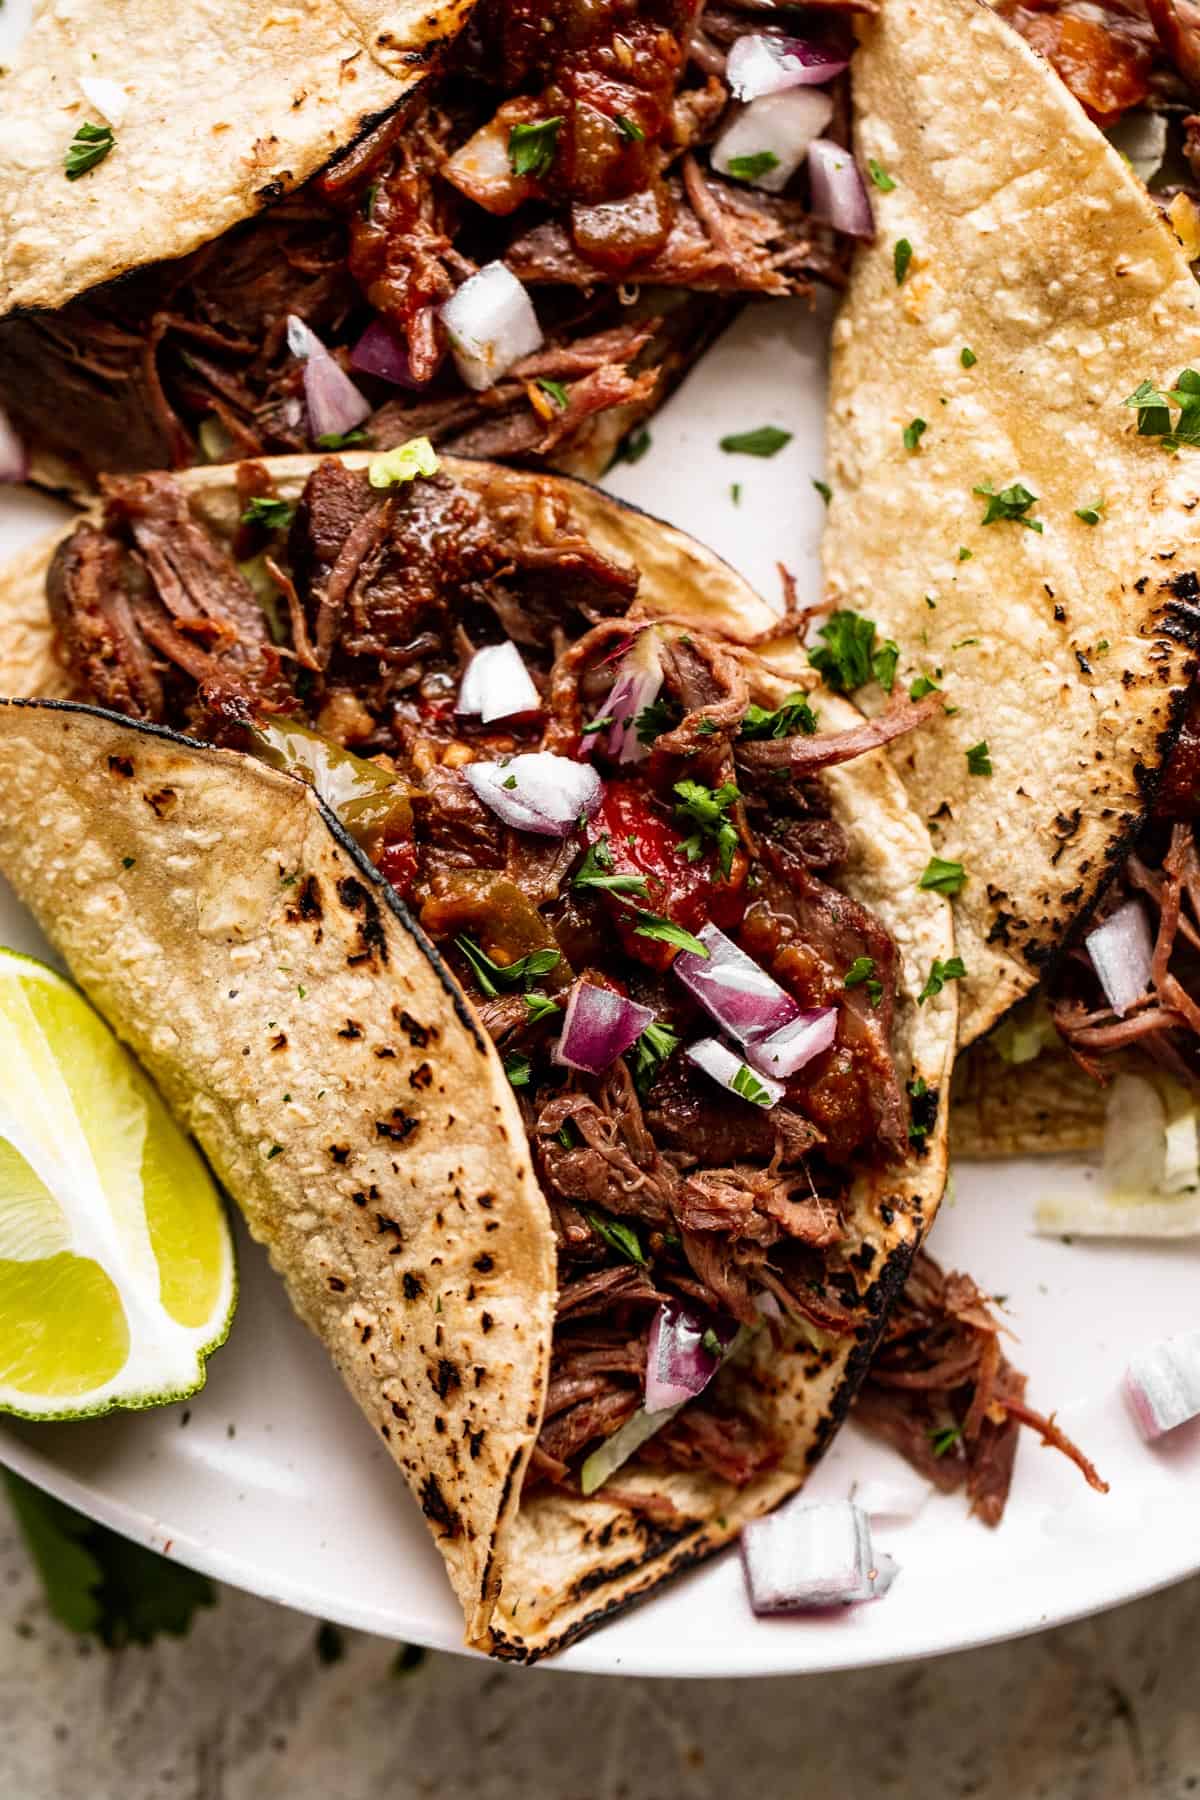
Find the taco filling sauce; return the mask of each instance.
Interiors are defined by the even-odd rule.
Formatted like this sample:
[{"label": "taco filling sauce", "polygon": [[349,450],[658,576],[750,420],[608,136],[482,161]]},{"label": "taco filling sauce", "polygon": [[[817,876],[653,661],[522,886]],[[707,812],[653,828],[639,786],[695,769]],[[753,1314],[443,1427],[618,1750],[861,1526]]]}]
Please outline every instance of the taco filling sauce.
[{"label": "taco filling sauce", "polygon": [[[0,400],[20,436],[85,475],[335,446],[330,440],[390,445],[419,431],[467,456],[561,457],[589,441],[603,418],[600,464],[728,317],[734,296],[810,293],[813,279],[842,284],[851,240],[814,219],[802,160],[809,141],[843,134],[849,29],[825,13],[806,24],[800,48],[830,71],[824,83],[775,94],[761,68],[796,42],[757,8],[697,7],[692,0],[561,0],[536,6],[482,0],[436,78],[304,188],[187,257],[146,267],[53,313],[25,315],[0,324]],[[740,107],[727,64],[739,42],[761,61],[736,87],[752,97]]]},{"label": "taco filling sauce", "polygon": [[209,528],[168,474],[109,481],[102,522],[81,524],[58,551],[49,587],[60,652],[80,697],[256,753],[311,780],[367,848],[454,971],[495,1043],[519,1102],[559,1247],[558,1317],[548,1403],[528,1479],[589,1490],[611,1478],[641,1438],[641,1462],[708,1471],[742,1485],[779,1460],[783,1446],[721,1398],[720,1365],[751,1333],[806,1334],[815,1345],[873,1334],[854,1271],[840,1257],[842,1207],[854,1169],[904,1159],[920,1137],[891,1048],[899,955],[887,930],[837,883],[848,844],[823,791],[820,767],[862,747],[862,731],[822,734],[819,707],[795,692],[771,708],[751,697],[773,689],[754,650],[638,611],[636,571],[590,544],[550,483],[471,488],[440,473],[386,485],[395,463],[378,457],[368,472],[320,462],[293,507],[277,497],[261,465],[238,468],[241,520],[232,543]]}]

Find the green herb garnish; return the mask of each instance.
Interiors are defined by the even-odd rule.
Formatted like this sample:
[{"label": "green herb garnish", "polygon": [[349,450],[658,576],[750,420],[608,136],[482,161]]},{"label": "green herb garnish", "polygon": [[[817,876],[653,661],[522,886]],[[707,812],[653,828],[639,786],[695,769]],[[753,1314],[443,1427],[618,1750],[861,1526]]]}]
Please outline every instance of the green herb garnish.
[{"label": "green herb garnish", "polygon": [[972,559],[973,553],[968,547],[960,546],[957,553],[957,561],[962,562]]},{"label": "green herb garnish", "polygon": [[697,830],[680,846],[691,862],[698,861],[704,853],[706,838],[715,844],[721,873],[727,879],[731,870],[733,857],[739,842],[737,828],[727,816],[728,809],[739,797],[739,791],[734,783],[726,783],[716,790],[690,779],[685,779],[674,784],[673,790],[679,802],[675,810],[679,823],[693,825]]},{"label": "green herb garnish", "polygon": [[962,1437],[962,1427],[957,1425],[942,1428],[932,1427],[928,1431],[933,1457],[938,1458],[945,1456]]},{"label": "green herb garnish", "polygon": [[254,497],[240,516],[243,525],[259,525],[273,532],[288,530],[296,510],[293,504],[277,498],[265,497]]},{"label": "green herb garnish", "polygon": [[875,637],[875,623],[852,610],[840,610],[833,613],[817,634],[825,643],[809,648],[808,653],[809,663],[822,674],[828,686],[837,692],[848,693],[865,684],[872,676],[871,655]]},{"label": "green herb garnish", "polygon": [[960,862],[943,859],[935,855],[930,860],[918,883],[918,887],[923,890],[932,890],[952,897],[961,891],[967,879],[963,866]]},{"label": "green herb garnish", "polygon": [[921,438],[928,428],[926,420],[916,417],[905,427],[902,435],[905,449],[910,452],[916,452],[919,448]]},{"label": "green herb garnish", "polygon": [[893,692],[899,657],[899,649],[897,644],[890,639],[884,641],[873,653],[871,659],[872,674],[879,685],[888,693]]},{"label": "green herb garnish", "polygon": [[364,426],[358,426],[344,433],[325,433],[318,436],[315,441],[317,447],[329,451],[336,451],[366,442],[367,434]]},{"label": "green herb garnish", "polygon": [[970,347],[964,346],[960,353],[960,361],[961,365],[964,369],[968,369],[976,365],[978,359],[976,354]]},{"label": "green herb garnish", "polygon": [[1104,513],[1105,503],[1102,499],[1074,510],[1074,516],[1089,526],[1098,526]]},{"label": "green herb garnish", "polygon": [[564,384],[556,380],[542,377],[537,379],[536,385],[552,399],[561,409],[565,409],[569,403],[569,398],[567,390]]},{"label": "green herb garnish", "polygon": [[770,711],[755,703],[750,704],[740,726],[740,736],[745,739],[775,739],[799,735],[812,735],[817,731],[818,718],[805,695],[800,690],[788,695],[778,708]]},{"label": "green herb garnish", "polygon": [[872,1006],[879,1005],[883,992],[882,983],[875,977],[876,961],[867,955],[854,958],[843,979],[843,985],[848,988],[864,984]]},{"label": "green herb garnish", "polygon": [[708,1326],[703,1333],[701,1339],[701,1347],[712,1356],[718,1358],[722,1357],[724,1353],[724,1347],[713,1328]]},{"label": "green herb garnish", "polygon": [[628,434],[622,442],[613,461],[635,464],[647,453],[651,446],[651,433],[643,426],[639,426]]},{"label": "green herb garnish", "polygon": [[790,442],[793,434],[780,428],[768,425],[742,433],[726,435],[719,440],[719,447],[726,453],[746,454],[761,458],[770,458]]},{"label": "green herb garnish", "polygon": [[968,773],[974,776],[991,776],[993,772],[987,741],[983,740],[967,748],[965,753]]},{"label": "green herb garnish", "polygon": [[558,133],[563,120],[561,115],[529,123],[519,123],[511,127],[508,140],[508,158],[513,173],[518,176],[539,179],[548,172],[554,158]]},{"label": "green herb garnish", "polygon": [[588,850],[572,881],[573,887],[636,895],[640,898],[647,898],[648,892],[645,876],[631,873],[613,874],[614,863],[607,834],[602,834]]},{"label": "green herb garnish", "polygon": [[732,157],[728,162],[726,172],[736,180],[752,182],[779,166],[779,158],[770,150]]},{"label": "green herb garnish", "polygon": [[108,125],[97,125],[87,122],[78,127],[74,137],[65,154],[64,165],[66,178],[71,181],[77,180],[105,159],[115,146],[115,135]]},{"label": "green herb garnish", "polygon": [[988,503],[980,524],[985,525],[1005,521],[1018,523],[1041,534],[1044,528],[1042,521],[1026,517],[1029,509],[1037,503],[1037,497],[1021,483],[1017,482],[996,493],[988,484],[974,486],[972,491],[977,495],[986,498]]},{"label": "green herb garnish", "polygon": [[647,1260],[636,1230],[622,1220],[608,1218],[594,1211],[585,1210],[585,1216],[592,1227],[607,1245],[629,1261],[645,1267]]},{"label": "green herb garnish", "polygon": [[530,1085],[532,1072],[529,1057],[519,1053],[512,1053],[504,1059],[504,1068],[511,1085],[516,1089]]},{"label": "green herb garnish", "polygon": [[527,992],[524,996],[527,1013],[527,1024],[534,1024],[558,1013],[560,1009],[557,1002],[545,994],[538,992]]},{"label": "green herb garnish", "polygon": [[469,937],[464,934],[456,937],[455,942],[469,963],[484,994],[489,997],[497,997],[500,987],[513,987],[523,982],[527,984],[556,966],[561,959],[561,951],[549,949],[535,951],[507,965],[499,964],[490,957]]},{"label": "green herb garnish", "polygon": [[668,702],[660,698],[642,709],[635,718],[635,732],[639,742],[644,745],[650,744],[661,735],[673,729],[678,720],[677,715]]},{"label": "green herb garnish", "polygon": [[910,683],[909,692],[910,699],[916,701],[935,691],[940,691],[938,682],[922,673]]},{"label": "green herb garnish", "polygon": [[646,1027],[637,1039],[634,1049],[635,1061],[633,1075],[635,1085],[640,1093],[644,1094],[653,1083],[661,1066],[677,1049],[680,1041],[678,1034],[669,1026],[657,1020]]},{"label": "green herb garnish", "polygon": [[885,193],[894,191],[897,185],[893,178],[887,173],[876,159],[869,158],[867,165],[871,181],[878,191]]},{"label": "green herb garnish", "polygon": [[964,979],[967,972],[961,958],[956,955],[943,963],[940,959],[934,959],[924,987],[918,997],[918,1004],[923,1004],[929,999],[941,993],[946,982],[950,980]]},{"label": "green herb garnish", "polygon": [[634,929],[634,934],[649,939],[663,942],[706,959],[710,954],[698,938],[673,922],[647,911],[638,911],[636,915],[638,922]]},{"label": "green herb garnish", "polygon": [[893,254],[893,263],[896,286],[902,285],[910,268],[913,256],[913,248],[909,240],[902,238],[895,243]]},{"label": "green herb garnish", "polygon": [[827,506],[830,502],[832,497],[832,487],[823,480],[816,478],[810,478],[813,486]]},{"label": "green herb garnish", "polygon": [[731,1084],[732,1091],[756,1105],[767,1108],[771,1103],[771,1094],[746,1063],[742,1063],[734,1074]]},{"label": "green herb garnish", "polygon": [[614,123],[619,134],[626,142],[645,142],[645,132],[637,121],[622,113],[614,115]]}]

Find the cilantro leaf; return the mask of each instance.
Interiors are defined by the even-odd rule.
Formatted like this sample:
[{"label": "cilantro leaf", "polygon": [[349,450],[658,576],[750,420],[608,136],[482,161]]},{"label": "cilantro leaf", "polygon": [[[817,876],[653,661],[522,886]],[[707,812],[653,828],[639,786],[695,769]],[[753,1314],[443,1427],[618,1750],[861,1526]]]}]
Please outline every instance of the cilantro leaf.
[{"label": "cilantro leaf", "polygon": [[629,142],[643,142],[645,138],[645,131],[637,121],[622,113],[614,115],[614,123],[621,138]]},{"label": "cilantro leaf", "polygon": [[651,743],[659,736],[673,729],[679,720],[676,710],[665,700],[661,698],[650,703],[637,714],[635,721],[635,730],[639,743],[646,745]]},{"label": "cilantro leaf", "polygon": [[1074,516],[1090,527],[1100,524],[1105,508],[1105,503],[1102,499],[1074,510]]},{"label": "cilantro leaf", "polygon": [[810,478],[813,486],[828,507],[832,497],[832,490],[830,485],[823,480],[816,478]]},{"label": "cilantro leaf", "polygon": [[788,695],[778,708],[769,710],[755,703],[750,704],[740,726],[740,736],[744,739],[780,738],[798,735],[812,735],[817,731],[818,718],[804,693],[797,691]]},{"label": "cilantro leaf", "polygon": [[1037,497],[1021,483],[1017,482],[996,493],[989,484],[977,485],[972,490],[975,494],[986,498],[988,503],[980,524],[985,525],[1005,521],[1018,523],[1041,534],[1044,528],[1042,521],[1026,517],[1030,508],[1038,503]]},{"label": "cilantro leaf", "polygon": [[968,369],[976,365],[978,359],[976,354],[969,346],[964,346],[960,353],[960,361],[961,365],[964,369]]},{"label": "cilantro leaf", "polygon": [[927,421],[917,416],[905,427],[902,435],[905,449],[910,452],[916,452],[919,448],[921,438],[928,428]]},{"label": "cilantro leaf", "polygon": [[527,992],[524,996],[527,1013],[527,1023],[534,1024],[559,1013],[559,1003],[541,992]]},{"label": "cilantro leaf", "polygon": [[962,562],[972,559],[973,553],[970,549],[964,546],[960,546],[957,553],[957,561]]},{"label": "cilantro leaf", "polygon": [[513,987],[523,982],[527,984],[556,966],[561,959],[561,951],[550,949],[537,950],[507,965],[499,964],[490,957],[468,936],[461,934],[454,941],[470,965],[484,994],[489,997],[496,997],[501,987]]},{"label": "cilantro leaf", "polygon": [[355,446],[366,441],[366,429],[361,425],[343,433],[325,433],[318,436],[315,441],[317,447],[326,450],[334,451]]},{"label": "cilantro leaf", "polygon": [[738,180],[752,182],[779,166],[779,159],[773,152],[765,150],[759,152],[732,157],[727,164],[727,173]]},{"label": "cilantro leaf", "polygon": [[508,156],[511,169],[516,176],[539,179],[548,173],[554,158],[559,130],[563,122],[562,114],[529,123],[518,123],[511,127],[508,140]]},{"label": "cilantro leaf", "polygon": [[889,694],[893,691],[899,656],[898,644],[888,638],[874,652],[871,659],[872,674],[879,685]]},{"label": "cilantro leaf", "polygon": [[793,434],[777,427],[767,425],[743,433],[726,435],[719,440],[719,446],[724,452],[744,454],[762,458],[772,457],[790,442]]},{"label": "cilantro leaf", "polygon": [[1124,406],[1135,407],[1138,412],[1137,429],[1140,436],[1162,436],[1169,432],[1171,424],[1169,402],[1167,396],[1155,388],[1150,381],[1144,380],[1124,402]]},{"label": "cilantro leaf", "polygon": [[[707,838],[715,843],[721,874],[727,878],[731,870],[733,857],[739,842],[737,828],[727,816],[728,809],[739,797],[739,791],[734,783],[725,783],[716,791],[690,778],[675,783],[673,791],[680,801],[676,808],[676,818],[682,823],[697,826],[696,836],[684,845],[690,861],[697,861],[703,852],[702,839]],[[696,845],[695,852],[689,847]]]},{"label": "cilantro leaf", "polygon": [[935,691],[940,691],[938,682],[923,673],[917,676],[910,684],[909,691],[910,699],[916,701]]},{"label": "cilantro leaf", "polygon": [[660,1067],[677,1050],[680,1040],[679,1036],[671,1027],[656,1019],[642,1031],[636,1042],[633,1078],[639,1093],[645,1094],[656,1078]]},{"label": "cilantro leaf", "polygon": [[109,126],[85,122],[78,127],[74,137],[65,154],[64,167],[66,178],[70,181],[75,181],[95,167],[105,159],[115,146],[115,135]]},{"label": "cilantro leaf", "polygon": [[645,426],[638,426],[624,438],[614,458],[614,462],[638,463],[651,447],[651,434]]},{"label": "cilantro leaf", "polygon": [[947,1454],[962,1437],[962,1428],[959,1424],[942,1428],[934,1427],[929,1428],[928,1435],[930,1439],[932,1453],[935,1458],[940,1458]]},{"label": "cilantro leaf", "polygon": [[871,181],[878,191],[886,193],[894,191],[897,185],[894,179],[887,173],[876,159],[869,158],[867,166]]},{"label": "cilantro leaf", "polygon": [[260,525],[271,531],[284,531],[289,528],[296,510],[293,504],[277,498],[260,496],[251,499],[241,516],[241,523],[247,525]]},{"label": "cilantro leaf", "polygon": [[536,385],[552,399],[561,409],[565,409],[569,402],[568,392],[564,384],[551,378],[542,377],[537,379]]},{"label": "cilantro leaf", "polygon": [[937,958],[933,960],[928,978],[918,998],[918,1004],[923,1004],[929,999],[941,993],[946,982],[950,980],[964,979],[967,972],[961,958],[955,956],[943,962]]},{"label": "cilantro leaf", "polygon": [[851,610],[835,611],[817,633],[824,643],[808,649],[809,663],[821,673],[828,686],[836,692],[848,693],[865,684],[872,676],[871,656],[876,630],[874,622]]},{"label": "cilantro leaf", "polygon": [[198,1607],[215,1604],[216,1594],[207,1578],[125,1539],[6,1471],[4,1478],[10,1502],[45,1587],[48,1609],[59,1622],[78,1633],[94,1633],[108,1648],[119,1649],[130,1643],[148,1644],[161,1633],[185,1634]]},{"label": "cilantro leaf", "polygon": [[731,1085],[733,1091],[757,1106],[768,1107],[771,1103],[771,1094],[747,1064],[742,1063],[734,1074]]},{"label": "cilantro leaf", "polygon": [[504,1068],[511,1085],[515,1088],[529,1086],[531,1079],[531,1064],[529,1058],[519,1053],[512,1053],[504,1059]]},{"label": "cilantro leaf", "polygon": [[961,862],[944,859],[935,855],[930,860],[918,883],[918,887],[923,890],[932,890],[948,896],[956,895],[964,887],[967,877]]},{"label": "cilantro leaf", "polygon": [[977,776],[991,776],[993,772],[987,741],[983,740],[967,748],[965,753],[969,775]]},{"label": "cilantro leaf", "polygon": [[614,867],[608,835],[603,833],[596,843],[589,848],[578,870],[572,879],[572,886],[579,888],[631,894],[645,899],[649,894],[645,877],[631,873],[611,873]]},{"label": "cilantro leaf", "polygon": [[882,983],[875,977],[876,961],[867,955],[854,958],[843,979],[843,985],[848,988],[859,985],[865,986],[871,1005],[875,1006],[879,1004],[883,993]]},{"label": "cilantro leaf", "polygon": [[634,934],[652,940],[661,941],[706,959],[710,954],[698,938],[673,922],[648,911],[638,911],[636,915],[638,922],[634,929]]},{"label": "cilantro leaf", "polygon": [[645,1267],[647,1259],[636,1230],[623,1220],[607,1217],[597,1212],[584,1209],[587,1220],[603,1241],[627,1260]]},{"label": "cilantro leaf", "polygon": [[893,263],[896,286],[902,285],[908,273],[913,257],[913,248],[909,239],[902,238],[895,243],[893,254]]}]

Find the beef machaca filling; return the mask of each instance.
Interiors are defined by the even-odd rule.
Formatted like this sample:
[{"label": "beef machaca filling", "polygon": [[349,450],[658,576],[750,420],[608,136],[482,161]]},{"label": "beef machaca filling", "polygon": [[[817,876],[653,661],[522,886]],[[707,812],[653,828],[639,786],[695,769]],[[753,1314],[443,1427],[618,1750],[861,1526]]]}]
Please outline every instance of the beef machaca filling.
[{"label": "beef machaca filling", "polygon": [[[29,448],[51,454],[90,483],[96,474],[325,447],[306,407],[304,363],[288,344],[287,316],[303,320],[350,372],[365,401],[351,441],[388,446],[419,432],[467,456],[563,458],[609,414],[603,442],[609,450],[727,318],[733,296],[809,293],[814,278],[841,283],[850,243],[811,219],[804,167],[777,192],[783,164],[765,136],[715,172],[709,154],[737,111],[725,73],[729,50],[741,38],[799,35],[843,69],[853,1],[790,15],[757,6],[696,5],[696,0],[554,0],[553,4],[482,0],[443,70],[388,121],[299,191],[185,259],[151,266],[50,313],[19,316],[0,325],[0,402]],[[439,310],[478,269],[500,260],[528,292],[544,340],[478,391],[459,377]],[[827,90],[804,89],[813,135],[837,135],[844,117],[844,75]],[[370,325],[372,354],[355,350]]]},{"label": "beef machaca filling", "polygon": [[[82,523],[59,549],[49,581],[59,651],[79,697],[261,755],[309,776],[353,829],[449,963],[497,1046],[518,1099],[559,1244],[558,1318],[547,1407],[529,1479],[574,1486],[590,1455],[643,1412],[649,1334],[667,1307],[701,1338],[711,1373],[744,1333],[803,1331],[817,1340],[874,1333],[842,1249],[842,1207],[855,1168],[909,1154],[922,1129],[892,1051],[899,954],[880,921],[836,884],[847,841],[831,814],[819,770],[879,741],[875,729],[828,734],[802,694],[769,711],[751,700],[756,652],[639,611],[637,570],[603,556],[581,533],[551,482],[472,488],[439,472],[390,485],[382,457],[366,472],[329,459],[315,466],[295,507],[276,497],[261,465],[238,467],[242,521],[232,544],[209,527],[172,475],[107,480],[102,520]],[[640,1451],[643,1461],[708,1470],[741,1485],[780,1458],[782,1447],[708,1391],[668,1417]],[[746,985],[781,1017],[821,1021],[824,1046],[787,1073],[722,1024],[721,1008]],[[683,976],[724,960],[734,973],[715,1016]],[[599,1000],[619,1017],[620,1053],[585,1023]],[[904,704],[906,726],[925,713]]]}]

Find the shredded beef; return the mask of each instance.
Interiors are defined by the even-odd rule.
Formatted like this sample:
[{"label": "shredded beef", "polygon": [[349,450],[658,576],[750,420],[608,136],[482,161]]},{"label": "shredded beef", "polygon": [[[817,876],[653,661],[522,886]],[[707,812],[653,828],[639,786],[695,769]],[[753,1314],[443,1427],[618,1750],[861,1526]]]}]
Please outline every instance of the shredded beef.
[{"label": "shredded beef", "polygon": [[917,1254],[907,1287],[888,1318],[880,1349],[854,1406],[857,1422],[898,1449],[919,1473],[945,1493],[965,1488],[972,1510],[986,1525],[998,1524],[1009,1492],[1020,1424],[1030,1426],[1077,1464],[1089,1485],[1101,1492],[1109,1491],[1090,1462],[1059,1428],[1024,1404],[1026,1379],[1007,1362],[1000,1345],[1001,1326],[984,1296],[968,1276],[946,1272],[924,1251]]},{"label": "shredded beef", "polygon": [[645,1461],[653,1465],[706,1471],[739,1488],[778,1465],[783,1448],[750,1417],[742,1412],[718,1411],[702,1402],[690,1405],[650,1440],[641,1453]]}]

